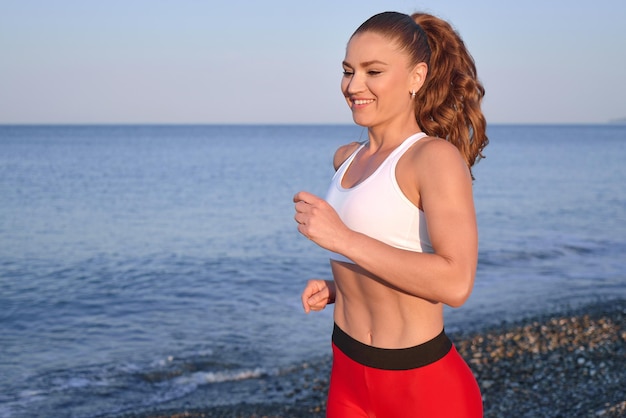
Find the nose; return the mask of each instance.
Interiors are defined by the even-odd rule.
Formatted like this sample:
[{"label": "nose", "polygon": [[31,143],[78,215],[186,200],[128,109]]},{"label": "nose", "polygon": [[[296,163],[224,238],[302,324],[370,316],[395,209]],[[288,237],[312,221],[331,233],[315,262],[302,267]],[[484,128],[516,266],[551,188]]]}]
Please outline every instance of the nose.
[{"label": "nose", "polygon": [[342,89],[345,95],[351,95],[359,93],[365,91],[365,85],[363,77],[357,72],[354,72],[353,74],[343,77],[342,82]]}]

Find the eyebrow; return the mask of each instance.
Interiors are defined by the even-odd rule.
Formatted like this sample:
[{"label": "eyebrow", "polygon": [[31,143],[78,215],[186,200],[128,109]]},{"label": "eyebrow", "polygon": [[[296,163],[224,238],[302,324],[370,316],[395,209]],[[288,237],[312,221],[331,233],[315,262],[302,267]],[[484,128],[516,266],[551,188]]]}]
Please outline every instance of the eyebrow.
[{"label": "eyebrow", "polygon": [[[362,67],[368,67],[368,66],[377,64],[380,65],[388,65],[388,64],[382,61],[378,60],[373,60],[369,61],[363,62],[360,64]],[[343,60],[342,65],[352,68],[352,65],[346,61],[344,61]]]}]

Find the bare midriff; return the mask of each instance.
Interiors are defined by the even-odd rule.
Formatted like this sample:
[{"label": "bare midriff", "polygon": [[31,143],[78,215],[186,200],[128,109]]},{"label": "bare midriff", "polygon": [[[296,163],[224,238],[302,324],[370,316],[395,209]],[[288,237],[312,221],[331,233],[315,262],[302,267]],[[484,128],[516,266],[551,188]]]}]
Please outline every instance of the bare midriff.
[{"label": "bare midriff", "polygon": [[372,275],[354,264],[331,260],[331,266],[336,287],[336,294],[334,312],[334,322],[346,333],[353,338],[365,344],[375,347],[393,349],[412,347],[428,341],[440,334],[443,328],[443,304],[427,300],[408,294],[398,289],[391,287],[378,277]]}]

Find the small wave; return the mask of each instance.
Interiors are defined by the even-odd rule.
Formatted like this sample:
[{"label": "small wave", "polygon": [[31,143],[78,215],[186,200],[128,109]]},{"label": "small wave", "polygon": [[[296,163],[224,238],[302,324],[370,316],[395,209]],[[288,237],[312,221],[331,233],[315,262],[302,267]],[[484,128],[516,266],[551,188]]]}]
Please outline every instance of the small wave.
[{"label": "small wave", "polygon": [[174,383],[183,385],[194,384],[198,385],[216,383],[220,383],[232,381],[237,381],[260,378],[268,374],[263,368],[256,368],[249,370],[229,371],[207,372],[206,371],[196,372],[186,376],[180,376],[174,379]]},{"label": "small wave", "polygon": [[[77,371],[58,371],[38,377],[32,388],[24,389],[11,395],[0,398],[0,418],[10,417],[18,411],[29,411],[35,414],[50,407],[60,399],[78,399],[70,402],[69,408],[86,416],[99,415],[94,411],[106,409],[108,413],[118,413],[138,406],[149,407],[186,396],[204,385],[243,381],[262,378],[270,374],[263,368],[219,369],[214,371],[198,370],[191,372],[184,367],[169,368],[173,364],[177,363],[172,355],[163,360],[169,370],[137,374],[138,365],[110,368],[95,367]],[[128,397],[128,392],[124,393],[125,400],[119,402],[116,406],[108,404],[101,394],[111,395],[117,393],[118,387],[132,386],[136,395]],[[137,377],[142,378],[138,382]]]},{"label": "small wave", "polygon": [[529,243],[522,249],[515,249],[511,250],[503,249],[481,251],[479,255],[479,264],[486,266],[510,266],[518,263],[539,262],[551,261],[573,256],[578,257],[592,256],[602,252],[611,247],[612,243],[582,243],[570,242],[556,243],[546,246],[539,246],[534,243]]}]

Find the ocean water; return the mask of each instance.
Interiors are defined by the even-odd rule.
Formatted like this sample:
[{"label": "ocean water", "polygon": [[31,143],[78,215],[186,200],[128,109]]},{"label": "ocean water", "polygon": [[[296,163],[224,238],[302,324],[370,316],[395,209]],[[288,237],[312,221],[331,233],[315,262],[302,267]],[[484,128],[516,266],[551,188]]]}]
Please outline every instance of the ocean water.
[{"label": "ocean water", "polygon": [[[308,277],[330,277],[325,253],[296,232],[291,196],[303,189],[323,196],[332,173],[331,156],[338,145],[366,137],[363,129],[352,126],[0,126],[0,417],[64,416],[97,417],[166,406],[178,401],[198,407],[247,401],[284,400],[280,391],[254,390],[272,377],[299,370],[310,359],[330,354],[331,310],[304,316],[298,296]],[[461,309],[446,309],[447,330],[477,329],[485,325],[626,295],[626,125],[562,126],[499,126],[489,127],[490,144],[475,169],[474,190],[480,234],[479,266],[474,293]]]}]

